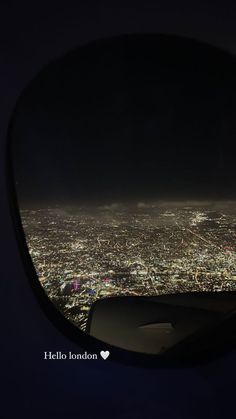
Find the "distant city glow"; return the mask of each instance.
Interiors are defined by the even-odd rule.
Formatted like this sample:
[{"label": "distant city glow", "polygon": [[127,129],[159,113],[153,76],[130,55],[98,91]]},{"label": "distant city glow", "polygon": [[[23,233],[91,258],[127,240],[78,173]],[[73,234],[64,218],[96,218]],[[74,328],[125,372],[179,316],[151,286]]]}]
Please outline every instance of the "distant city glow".
[{"label": "distant city glow", "polygon": [[54,208],[27,210],[20,210],[29,251],[41,284],[52,301],[67,318],[84,331],[92,303],[101,298],[116,296],[145,296],[200,291],[236,291],[236,224],[235,203],[190,203],[160,203],[148,204],[140,201],[137,205],[114,204],[101,206],[96,208],[79,208],[69,211],[64,208]]}]

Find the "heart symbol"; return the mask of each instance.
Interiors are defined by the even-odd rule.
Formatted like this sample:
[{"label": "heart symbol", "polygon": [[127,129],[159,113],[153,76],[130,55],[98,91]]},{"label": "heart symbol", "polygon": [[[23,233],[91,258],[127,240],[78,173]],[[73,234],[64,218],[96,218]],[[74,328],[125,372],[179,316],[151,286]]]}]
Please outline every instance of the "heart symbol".
[{"label": "heart symbol", "polygon": [[108,350],[106,351],[101,351],[100,353],[101,357],[105,360],[109,357],[110,353]]}]

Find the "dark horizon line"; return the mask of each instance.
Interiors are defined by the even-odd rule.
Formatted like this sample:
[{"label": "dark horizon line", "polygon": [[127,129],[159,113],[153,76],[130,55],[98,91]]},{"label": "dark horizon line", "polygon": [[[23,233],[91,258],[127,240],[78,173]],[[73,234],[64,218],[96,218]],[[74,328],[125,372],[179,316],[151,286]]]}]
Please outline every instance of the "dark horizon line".
[{"label": "dark horizon line", "polygon": [[119,200],[111,202],[112,201],[101,202],[97,203],[93,202],[71,202],[67,203],[63,202],[53,202],[43,203],[35,202],[18,204],[20,210],[36,209],[57,208],[64,208],[68,207],[75,208],[94,208],[102,210],[107,210],[118,209],[124,207],[134,207],[138,209],[161,207],[168,206],[172,207],[177,206],[207,206],[205,207],[214,206],[224,206],[231,207],[236,206],[236,199],[161,199],[157,200],[133,200],[125,201]]}]

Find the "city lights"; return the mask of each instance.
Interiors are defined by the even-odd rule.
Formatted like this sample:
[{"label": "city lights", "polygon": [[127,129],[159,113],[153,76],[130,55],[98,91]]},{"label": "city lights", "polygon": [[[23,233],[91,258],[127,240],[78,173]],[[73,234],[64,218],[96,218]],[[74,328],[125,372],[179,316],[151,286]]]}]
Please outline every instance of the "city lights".
[{"label": "city lights", "polygon": [[85,331],[89,311],[92,304],[100,298],[116,296],[140,296],[202,291],[236,291],[236,269],[235,234],[236,218],[234,204],[226,205],[216,209],[211,205],[175,205],[170,203],[167,207],[157,204],[147,205],[128,205],[92,208],[78,208],[72,212],[55,208],[32,210],[22,210],[21,215],[28,247],[39,279],[48,296],[63,314],[72,322]]}]

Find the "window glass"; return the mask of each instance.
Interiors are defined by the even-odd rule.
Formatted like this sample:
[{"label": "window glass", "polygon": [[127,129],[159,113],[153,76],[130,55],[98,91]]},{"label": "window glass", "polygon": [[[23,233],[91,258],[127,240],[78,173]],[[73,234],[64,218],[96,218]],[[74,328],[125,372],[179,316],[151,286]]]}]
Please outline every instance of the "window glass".
[{"label": "window glass", "polygon": [[138,35],[103,41],[78,49],[48,66],[30,85],[23,94],[16,109],[12,131],[12,157],[16,190],[21,219],[29,252],[39,280],[49,298],[68,320],[85,332],[90,309],[95,301],[109,297],[126,296],[153,296],[182,293],[236,291],[236,278],[235,227],[236,223],[235,200],[235,157],[233,150],[236,132],[236,90],[235,67],[233,59],[225,53],[194,42],[173,37]]}]

